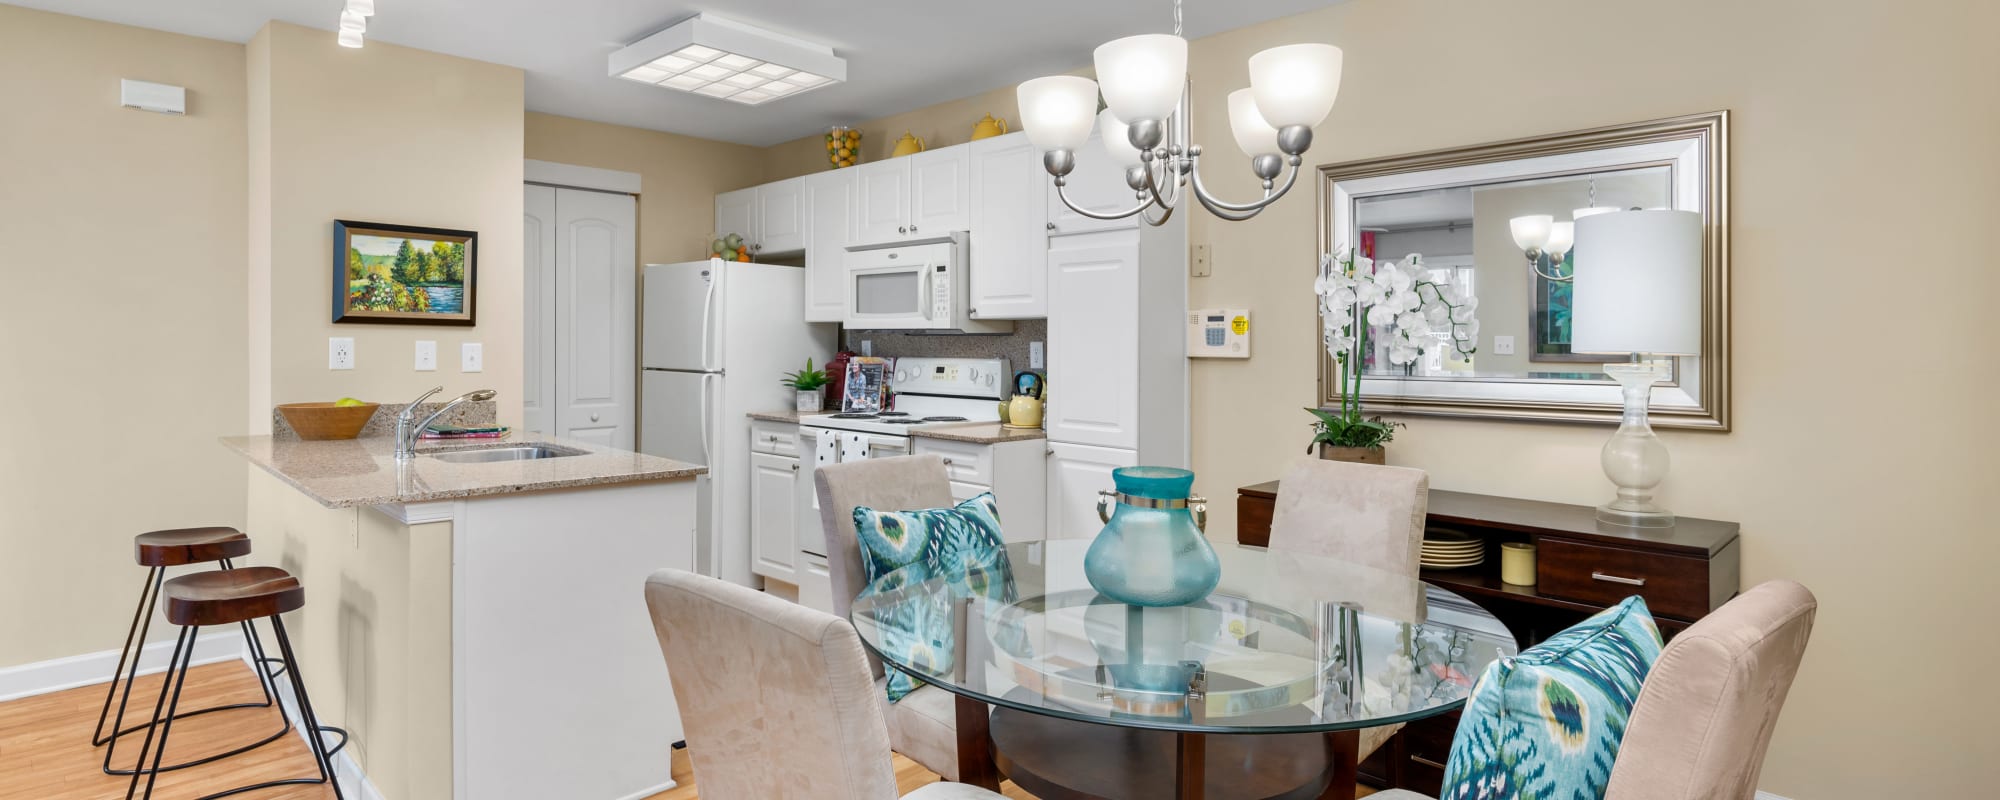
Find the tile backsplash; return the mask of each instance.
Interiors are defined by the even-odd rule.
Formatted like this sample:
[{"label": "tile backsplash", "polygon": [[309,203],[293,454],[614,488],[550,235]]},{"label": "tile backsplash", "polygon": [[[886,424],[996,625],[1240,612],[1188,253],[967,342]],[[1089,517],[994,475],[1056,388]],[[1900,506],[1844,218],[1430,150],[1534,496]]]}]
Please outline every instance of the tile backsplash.
[{"label": "tile backsplash", "polygon": [[[847,330],[843,332],[843,348],[860,354],[862,340],[872,341],[874,356],[896,357],[1008,358],[1015,372],[1029,369],[1029,342],[1047,342],[1047,320],[1016,320],[1014,332],[1009,334],[929,334],[892,331]],[[1035,369],[1039,373],[1045,373],[1046,369]]]}]

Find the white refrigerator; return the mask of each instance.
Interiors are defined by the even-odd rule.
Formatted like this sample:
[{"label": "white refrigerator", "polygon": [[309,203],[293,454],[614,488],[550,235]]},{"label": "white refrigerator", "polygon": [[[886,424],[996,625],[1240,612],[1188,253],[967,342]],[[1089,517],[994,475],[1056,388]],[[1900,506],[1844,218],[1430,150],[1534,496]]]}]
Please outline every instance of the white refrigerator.
[{"label": "white refrigerator", "polygon": [[748,412],[793,409],[796,392],[778,382],[784,374],[802,369],[808,358],[823,366],[835,348],[835,325],[803,321],[804,272],[802,268],[715,260],[645,266],[643,274],[640,450],[647,454],[706,465],[710,472],[698,480],[697,569],[703,573],[750,587],[754,580],[750,565]]}]

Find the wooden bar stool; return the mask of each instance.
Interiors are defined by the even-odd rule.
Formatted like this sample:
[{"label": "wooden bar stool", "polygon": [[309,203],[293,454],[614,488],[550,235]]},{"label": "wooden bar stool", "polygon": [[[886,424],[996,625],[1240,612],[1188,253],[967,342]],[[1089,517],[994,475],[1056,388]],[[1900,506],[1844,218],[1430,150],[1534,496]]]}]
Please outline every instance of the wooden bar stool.
[{"label": "wooden bar stool", "polygon": [[[166,598],[166,619],[181,628],[160,695],[128,787],[127,800],[137,793],[141,774],[147,776],[144,797],[150,798],[159,772],[193,655],[194,641],[201,627],[249,623],[260,618],[269,618],[297,702],[301,729],[310,732],[307,738],[318,768],[318,777],[266,781],[207,794],[197,800],[206,800],[267,788],[290,785],[331,784],[336,800],[343,800],[330,758],[347,744],[347,732],[337,727],[319,725],[281,616],[304,605],[303,585],[282,568],[258,566],[194,573],[164,581],[161,591]],[[322,736],[325,732],[339,734],[340,742],[329,750]],[[289,730],[290,720],[281,703],[279,710]],[[149,751],[152,756],[152,767],[145,765]],[[155,732],[159,741],[154,749]]]},{"label": "wooden bar stool", "polygon": [[[112,767],[117,739],[152,723],[122,727],[132,687],[136,680],[142,651],[159,598],[166,568],[217,562],[224,570],[233,567],[232,559],[249,555],[252,540],[234,528],[217,526],[153,531],[137,535],[134,540],[135,559],[140,566],[149,567],[135,614],[110,683],[92,739],[93,746],[108,745],[101,769],[107,774],[122,775],[130,771]],[[275,679],[284,666],[281,660],[266,658],[253,624],[247,621],[242,626],[264,696],[263,701],[215,706],[180,713],[184,717],[234,709],[271,707],[275,701]],[[182,769],[243,753],[281,738],[290,730],[288,720],[284,728],[252,744],[202,758],[164,766],[164,770]],[[112,699],[117,698],[117,717],[111,717]],[[111,722],[108,734],[105,721]]]}]

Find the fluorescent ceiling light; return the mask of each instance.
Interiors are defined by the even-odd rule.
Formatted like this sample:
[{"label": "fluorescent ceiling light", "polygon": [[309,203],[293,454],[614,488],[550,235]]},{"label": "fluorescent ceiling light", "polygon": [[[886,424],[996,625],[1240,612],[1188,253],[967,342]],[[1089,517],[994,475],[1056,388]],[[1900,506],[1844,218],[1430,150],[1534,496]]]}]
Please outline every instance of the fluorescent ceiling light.
[{"label": "fluorescent ceiling light", "polygon": [[609,76],[754,105],[846,80],[846,62],[828,47],[703,13],[657,33],[609,56]]}]

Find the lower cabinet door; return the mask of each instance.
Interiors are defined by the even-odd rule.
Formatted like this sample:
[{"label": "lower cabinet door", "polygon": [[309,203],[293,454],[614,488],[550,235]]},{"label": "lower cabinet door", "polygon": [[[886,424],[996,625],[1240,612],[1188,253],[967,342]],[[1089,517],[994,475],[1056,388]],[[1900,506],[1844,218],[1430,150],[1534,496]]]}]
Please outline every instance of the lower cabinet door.
[{"label": "lower cabinet door", "polygon": [[799,547],[797,532],[796,486],[799,475],[799,460],[762,453],[751,453],[750,458],[750,525],[752,568],[756,574],[796,584]]},{"label": "lower cabinet door", "polygon": [[1094,537],[1103,526],[1096,509],[1099,492],[1113,489],[1111,472],[1117,468],[1137,465],[1137,454],[1133,450],[1058,443],[1050,443],[1048,447],[1047,492],[1047,539]]},{"label": "lower cabinet door", "polygon": [[798,577],[798,601],[801,605],[830,614],[835,613],[833,604],[829,570],[826,557],[802,552]]}]

